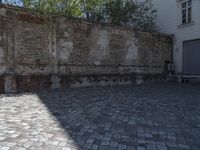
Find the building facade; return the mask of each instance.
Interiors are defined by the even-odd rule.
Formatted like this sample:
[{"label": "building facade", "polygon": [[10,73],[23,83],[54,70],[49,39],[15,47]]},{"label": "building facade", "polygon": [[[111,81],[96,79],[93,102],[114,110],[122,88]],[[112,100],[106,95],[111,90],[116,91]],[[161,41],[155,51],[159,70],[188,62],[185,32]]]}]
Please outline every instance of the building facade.
[{"label": "building facade", "polygon": [[157,13],[157,18],[156,22],[158,29],[161,33],[170,34],[174,35],[174,47],[173,58],[175,66],[175,70],[177,74],[185,74],[200,75],[200,0],[152,0],[153,3],[158,12]]}]

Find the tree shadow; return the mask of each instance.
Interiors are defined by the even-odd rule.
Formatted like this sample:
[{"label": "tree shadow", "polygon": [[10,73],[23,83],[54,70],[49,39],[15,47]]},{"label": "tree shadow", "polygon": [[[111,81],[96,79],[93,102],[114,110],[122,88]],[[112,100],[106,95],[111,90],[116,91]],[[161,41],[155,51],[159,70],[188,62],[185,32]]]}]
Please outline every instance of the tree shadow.
[{"label": "tree shadow", "polygon": [[[137,97],[137,94],[130,94],[133,89],[129,86],[109,87],[85,88],[82,88],[66,90],[54,91],[43,92],[37,93],[40,99],[48,109],[50,113],[54,116],[66,133],[73,141],[74,144],[78,150],[93,149],[117,149],[118,146],[122,149],[126,149],[129,146],[135,147],[137,144],[136,112],[142,109],[142,100],[140,104],[136,104],[137,98],[140,94]],[[141,113],[141,118],[143,115]]]},{"label": "tree shadow", "polygon": [[[149,85],[147,86],[131,86],[107,87],[85,88],[39,92],[38,95],[43,104],[47,107],[52,116],[54,116],[66,134],[72,141],[72,148],[79,150],[92,149],[104,150],[126,149],[136,149],[138,146],[146,148],[146,141],[155,142],[167,142],[168,138],[162,138],[159,132],[164,132],[166,137],[168,133],[176,134],[177,137],[182,136],[182,131],[175,128],[176,127],[184,127],[181,125],[186,124],[185,120],[178,119],[178,115],[183,112],[186,117],[190,117],[191,113],[187,114],[187,107],[182,105],[181,103],[186,103],[181,98],[185,97],[180,93],[183,88],[172,85],[159,89],[159,86],[153,86]],[[176,106],[185,107],[185,110],[178,111]],[[174,93],[177,97],[174,98],[179,100],[178,102],[173,99]],[[188,123],[185,128],[193,128]],[[199,123],[193,121],[193,124],[197,125]],[[190,91],[191,89],[187,87],[186,91]],[[170,89],[174,89],[175,90],[169,93]],[[199,96],[196,90],[195,91],[196,95]],[[198,106],[200,105],[194,100]]]}]

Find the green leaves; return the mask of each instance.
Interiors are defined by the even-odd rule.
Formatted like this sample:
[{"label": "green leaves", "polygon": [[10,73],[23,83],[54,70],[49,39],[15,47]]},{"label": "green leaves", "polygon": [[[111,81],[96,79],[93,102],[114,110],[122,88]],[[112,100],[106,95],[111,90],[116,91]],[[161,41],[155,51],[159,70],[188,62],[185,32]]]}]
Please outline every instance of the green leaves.
[{"label": "green leaves", "polygon": [[26,7],[32,8],[36,10],[41,12],[42,13],[47,13],[60,14],[69,16],[74,15],[80,15],[80,13],[77,0],[23,0],[23,6]]},{"label": "green leaves", "polygon": [[156,30],[155,22],[156,16],[156,11],[153,7],[153,5],[149,2],[147,0],[142,2],[138,2],[134,0],[109,0],[107,4],[106,5],[107,16],[108,20],[107,21],[113,24],[123,26],[127,26],[132,27],[137,30],[144,31],[152,32]]},{"label": "green leaves", "polygon": [[106,8],[109,21],[110,22],[117,25],[125,25],[130,21],[134,14],[137,10],[137,6],[135,2],[131,0],[108,0],[110,1],[106,4]]},{"label": "green leaves", "polygon": [[33,9],[44,14],[46,13],[50,13],[69,16],[85,18],[89,20],[110,23],[115,25],[132,27],[135,29],[143,31],[155,31],[155,24],[156,12],[149,0],[143,0],[143,2],[139,2],[136,0],[21,0],[21,2],[18,0],[7,0],[7,2],[17,5],[23,5],[24,7]]},{"label": "green leaves", "polygon": [[97,21],[101,20],[101,19],[103,16],[103,12],[102,12],[104,5],[106,1],[107,0],[79,0],[80,8],[83,13],[83,17],[88,18],[86,19]]}]

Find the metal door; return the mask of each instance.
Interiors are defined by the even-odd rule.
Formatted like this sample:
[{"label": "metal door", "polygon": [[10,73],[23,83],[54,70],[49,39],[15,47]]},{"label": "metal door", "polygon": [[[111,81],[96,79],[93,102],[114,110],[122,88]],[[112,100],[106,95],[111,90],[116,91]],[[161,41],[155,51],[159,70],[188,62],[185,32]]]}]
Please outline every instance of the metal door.
[{"label": "metal door", "polygon": [[183,42],[183,74],[186,75],[200,75],[200,39],[196,40],[187,41]]}]

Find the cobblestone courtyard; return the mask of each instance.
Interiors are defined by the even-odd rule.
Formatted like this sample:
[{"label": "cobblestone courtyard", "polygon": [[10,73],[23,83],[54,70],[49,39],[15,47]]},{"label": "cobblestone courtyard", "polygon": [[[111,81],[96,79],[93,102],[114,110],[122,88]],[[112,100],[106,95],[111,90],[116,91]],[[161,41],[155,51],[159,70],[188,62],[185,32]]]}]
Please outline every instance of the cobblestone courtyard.
[{"label": "cobblestone courtyard", "polygon": [[69,89],[62,91],[47,91],[34,94],[1,95],[0,100],[0,150],[5,150],[9,149],[14,150],[32,149],[37,150],[85,150],[89,149],[96,150],[176,150],[200,150],[200,85],[168,83],[170,84],[158,84],[150,85],[130,86],[104,87]]}]

